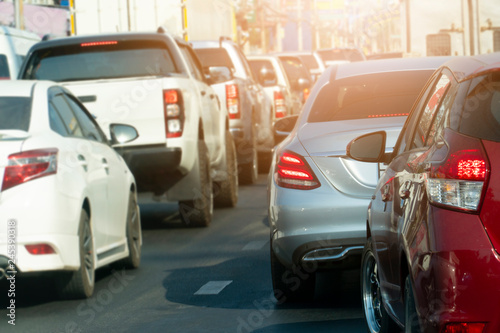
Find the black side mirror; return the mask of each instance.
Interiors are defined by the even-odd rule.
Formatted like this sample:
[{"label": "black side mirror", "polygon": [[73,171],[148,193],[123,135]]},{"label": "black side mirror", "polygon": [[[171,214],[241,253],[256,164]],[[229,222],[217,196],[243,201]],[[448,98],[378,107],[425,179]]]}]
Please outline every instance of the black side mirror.
[{"label": "black side mirror", "polygon": [[276,121],[273,127],[274,136],[275,144],[277,144],[284,140],[292,131],[294,128],[298,119],[298,115],[292,115],[280,119]]},{"label": "black side mirror", "polygon": [[366,162],[386,162],[386,153],[385,155],[386,139],[387,135],[385,131],[379,131],[360,136],[352,140],[347,146],[346,152],[348,156],[355,160]]},{"label": "black side mirror", "polygon": [[110,124],[109,129],[110,127],[111,143],[112,145],[121,144],[133,141],[139,137],[137,130],[133,126],[122,124]]}]

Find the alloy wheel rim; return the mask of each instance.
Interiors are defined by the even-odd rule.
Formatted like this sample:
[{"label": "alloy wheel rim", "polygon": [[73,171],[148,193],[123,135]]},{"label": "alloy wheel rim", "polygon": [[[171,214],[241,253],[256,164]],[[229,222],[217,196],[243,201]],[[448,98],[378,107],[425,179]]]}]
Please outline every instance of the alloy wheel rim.
[{"label": "alloy wheel rim", "polygon": [[84,233],[84,269],[86,277],[92,286],[94,279],[94,260],[93,247],[92,236],[89,224],[87,223],[85,224]]},{"label": "alloy wheel rim", "polygon": [[365,315],[370,332],[377,333],[381,331],[382,315],[382,304],[379,280],[378,275],[377,264],[372,254],[370,255],[365,266],[363,277],[363,299]]}]

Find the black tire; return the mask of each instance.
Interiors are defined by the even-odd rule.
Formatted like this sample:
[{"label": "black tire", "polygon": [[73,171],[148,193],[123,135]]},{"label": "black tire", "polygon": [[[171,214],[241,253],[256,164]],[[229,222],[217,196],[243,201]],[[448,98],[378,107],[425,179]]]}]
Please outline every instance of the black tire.
[{"label": "black tire", "polygon": [[239,168],[239,179],[241,184],[246,185],[256,184],[258,178],[259,166],[258,158],[256,124],[255,123],[252,127],[252,135],[250,147],[245,147],[244,150],[249,150],[249,154],[251,155],[251,161],[247,163],[241,164]]},{"label": "black tire", "polygon": [[127,214],[126,231],[127,243],[129,250],[129,256],[122,260],[112,265],[117,268],[135,269],[139,267],[141,258],[142,233],[139,207],[138,209],[136,194],[132,191],[129,196],[128,210]]},{"label": "black tire", "polygon": [[405,290],[404,288],[405,294],[404,298],[405,304],[405,333],[420,333],[421,331],[418,318],[413,290],[413,284],[410,275],[408,275],[405,280]]},{"label": "black tire", "polygon": [[[295,267],[291,269],[287,269],[279,260],[274,253],[271,246],[270,254],[271,252],[271,273],[274,295],[279,304],[290,302],[306,302],[314,300],[314,296],[316,281],[316,276],[315,272],[310,273],[305,271],[302,267]],[[296,274],[297,270],[300,270],[300,274]]]},{"label": "black tire", "polygon": [[71,272],[64,272],[59,275],[57,279],[57,290],[60,297],[64,299],[81,299],[90,297],[93,293],[95,285],[95,264],[94,247],[89,215],[84,209],[82,209],[79,227],[79,241],[80,263],[80,267],[77,271]]},{"label": "black tire", "polygon": [[237,167],[236,150],[233,138],[230,132],[226,131],[225,135],[226,157],[226,161],[224,170],[227,174],[227,178],[223,181],[216,183],[216,192],[214,195],[214,205],[217,207],[235,207],[238,200],[238,174]]},{"label": "black tire", "polygon": [[205,142],[203,140],[199,140],[198,146],[199,154],[198,158],[199,164],[200,186],[200,191],[197,192],[195,198],[192,200],[183,201],[179,202],[179,210],[182,222],[187,226],[196,227],[206,227],[210,225],[212,219],[214,202],[213,187],[210,172],[209,159]]},{"label": "black tire", "polygon": [[392,333],[399,332],[400,330],[394,321],[390,318],[383,305],[378,273],[378,265],[373,253],[371,238],[369,238],[365,246],[362,259],[361,274],[361,289],[362,301],[368,332],[373,333]]},{"label": "black tire", "polygon": [[270,151],[266,152],[260,152],[259,155],[258,159],[259,163],[259,173],[264,174],[268,174],[270,169],[272,158],[272,152]]}]

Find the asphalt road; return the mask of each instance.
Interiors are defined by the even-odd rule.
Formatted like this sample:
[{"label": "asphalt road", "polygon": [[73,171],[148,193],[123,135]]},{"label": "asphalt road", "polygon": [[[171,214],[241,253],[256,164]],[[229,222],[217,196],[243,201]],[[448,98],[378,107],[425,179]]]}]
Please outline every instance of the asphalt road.
[{"label": "asphalt road", "polygon": [[181,224],[176,204],[140,204],[143,227],[143,254],[140,269],[116,271],[107,267],[98,271],[94,296],[87,300],[67,301],[58,300],[52,288],[50,279],[30,279],[18,280],[16,284],[16,326],[9,325],[6,307],[7,292],[4,284],[0,292],[4,294],[0,322],[0,332],[211,332],[258,333],[283,332],[322,332],[351,333],[366,332],[359,290],[359,274],[357,270],[345,272],[340,275],[325,273],[319,274],[315,302],[278,305],[272,294],[269,254],[269,230],[266,207],[266,176],[261,174],[256,185],[240,187],[238,204],[236,208],[215,210],[213,224],[207,228],[186,228]]}]

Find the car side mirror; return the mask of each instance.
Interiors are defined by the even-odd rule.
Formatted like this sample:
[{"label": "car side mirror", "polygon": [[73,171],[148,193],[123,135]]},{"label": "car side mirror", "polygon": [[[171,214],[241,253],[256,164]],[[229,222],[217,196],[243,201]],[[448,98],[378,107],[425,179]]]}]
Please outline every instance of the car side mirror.
[{"label": "car side mirror", "polygon": [[379,131],[360,136],[356,138],[349,142],[347,146],[346,152],[348,156],[355,160],[365,162],[386,162],[386,153],[385,155],[386,139],[387,135],[385,131]]},{"label": "car side mirror", "polygon": [[111,145],[121,144],[133,141],[139,137],[137,130],[133,126],[122,124],[110,124],[109,129],[110,127],[111,141]]},{"label": "car side mirror", "polygon": [[205,74],[209,83],[209,84],[213,84],[220,83],[232,80],[234,77],[232,72],[230,68],[229,67],[221,66],[213,66],[203,69],[205,70]]},{"label": "car side mirror", "polygon": [[298,119],[298,115],[292,115],[280,119],[276,121],[273,127],[274,136],[275,144],[277,144],[284,140],[292,131],[294,128]]}]

